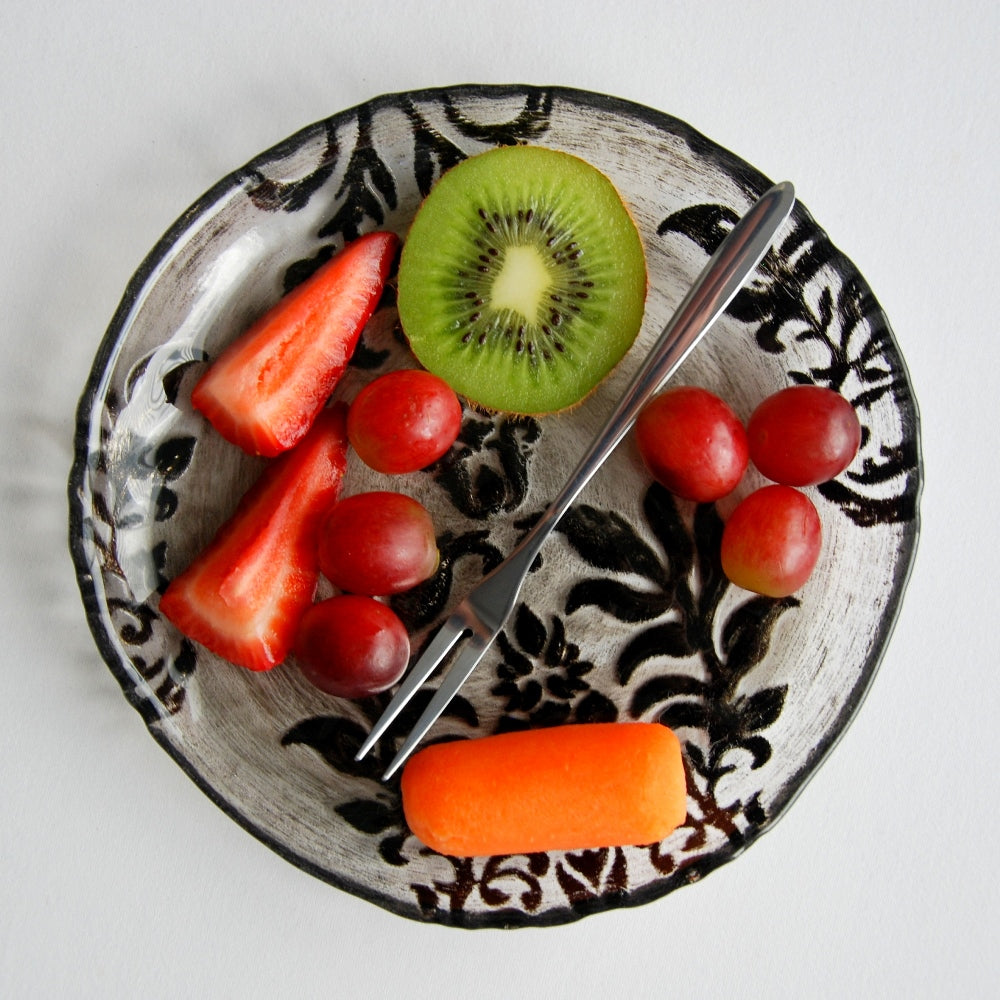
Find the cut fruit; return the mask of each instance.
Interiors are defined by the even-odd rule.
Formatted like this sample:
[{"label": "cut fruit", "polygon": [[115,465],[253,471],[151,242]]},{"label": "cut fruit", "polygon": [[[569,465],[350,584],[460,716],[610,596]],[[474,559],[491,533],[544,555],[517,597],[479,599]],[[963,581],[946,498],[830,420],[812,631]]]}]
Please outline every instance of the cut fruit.
[{"label": "cut fruit", "polygon": [[392,232],[376,232],[359,237],[276,304],[222,352],[192,390],[192,405],[206,416],[220,434],[249,453],[272,457],[290,448],[304,436],[344,372],[363,329],[377,305],[398,246],[398,237]]},{"label": "cut fruit", "polygon": [[240,502],[237,510],[189,567],[171,581],[160,599],[160,611],[184,633],[228,661],[253,670],[266,670],[283,661],[292,646],[300,618],[313,601],[319,575],[317,543],[322,520],[338,497],[347,461],[346,417],[343,405],[323,410],[304,439],[297,446],[272,462]]},{"label": "cut fruit", "polygon": [[502,147],[467,159],[442,176],[417,213],[402,251],[398,285],[400,323],[418,360],[473,403],[490,410],[534,415],[562,410],[580,401],[615,367],[635,340],[643,317],[647,284],[644,249],[633,219],[610,180],[590,164],[571,154],[536,146]]}]

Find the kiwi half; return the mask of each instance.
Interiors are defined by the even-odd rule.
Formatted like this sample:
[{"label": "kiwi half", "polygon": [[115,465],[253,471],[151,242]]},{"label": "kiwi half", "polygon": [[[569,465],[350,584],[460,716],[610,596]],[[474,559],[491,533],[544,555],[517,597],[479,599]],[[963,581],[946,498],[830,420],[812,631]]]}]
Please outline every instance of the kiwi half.
[{"label": "kiwi half", "polygon": [[398,277],[398,308],[402,328],[418,361],[473,403],[490,410],[536,415],[562,410],[580,401],[611,371],[635,340],[643,315],[647,283],[644,249],[633,219],[610,180],[596,168],[574,155],[538,146],[510,146],[472,156],[444,173],[416,213],[402,252]]}]

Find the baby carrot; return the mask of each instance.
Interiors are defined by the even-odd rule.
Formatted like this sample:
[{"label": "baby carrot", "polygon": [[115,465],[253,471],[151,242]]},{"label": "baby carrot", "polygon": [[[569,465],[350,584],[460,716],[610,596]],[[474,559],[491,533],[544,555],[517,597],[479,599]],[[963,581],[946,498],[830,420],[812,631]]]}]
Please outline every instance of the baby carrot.
[{"label": "baby carrot", "polygon": [[654,723],[590,723],[555,727],[431,745],[416,753],[406,764],[401,783],[405,818],[412,832],[427,846],[454,857],[650,844],[659,841],[684,821],[686,814],[686,782],[679,741],[670,728]]}]

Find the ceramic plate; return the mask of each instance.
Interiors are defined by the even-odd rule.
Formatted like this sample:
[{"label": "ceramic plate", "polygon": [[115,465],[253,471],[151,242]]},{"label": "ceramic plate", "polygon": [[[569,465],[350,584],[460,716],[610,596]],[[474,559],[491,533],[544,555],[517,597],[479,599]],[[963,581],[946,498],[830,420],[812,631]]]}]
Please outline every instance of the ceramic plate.
[{"label": "ceramic plate", "polygon": [[[379,227],[405,235],[415,210],[444,168],[496,144],[537,143],[577,153],[608,174],[629,204],[645,242],[651,282],[644,327],[636,346],[594,395],[567,416],[518,420],[467,412],[461,437],[447,457],[425,472],[388,480],[351,461],[344,491],[392,487],[419,497],[436,516],[442,559],[436,579],[397,603],[418,651],[432,626],[512,545],[561,484],[713,248],[770,182],[752,167],[669,115],[605,96],[555,87],[463,86],[381,97],[304,129],[219,182],[183,215],[140,265],[100,347],[80,403],[70,487],[70,541],[86,612],[99,649],[150,732],[219,806],[279,854],[327,882],[407,917],[469,927],[561,923],[604,909],[649,902],[733,859],[774,823],[843,733],[871,683],[900,605],[916,543],[921,472],[915,399],[890,326],[869,286],[800,203],[749,285],[684,365],[678,381],[703,385],[726,397],[744,419],[762,397],[792,382],[832,386],[853,400],[865,427],[861,452],[842,477],[809,491],[820,511],[825,540],[819,567],[795,598],[768,601],[727,585],[719,566],[719,536],[726,507],[678,503],[645,476],[632,442],[623,443],[548,541],[507,629],[429,737],[476,737],[496,730],[590,720],[659,720],[677,730],[684,746],[689,788],[688,819],[661,844],[603,850],[465,859],[435,855],[408,834],[396,782],[378,778],[421,706],[421,699],[367,760],[356,765],[353,752],[388,698],[343,702],[310,688],[292,661],[263,675],[226,664],[182,636],[158,613],[158,595],[213,534],[263,467],[217,436],[190,408],[190,386],[209,360],[259,313],[347,240]],[[378,372],[412,364],[387,295],[366,330],[360,350],[336,395],[347,400]]]}]

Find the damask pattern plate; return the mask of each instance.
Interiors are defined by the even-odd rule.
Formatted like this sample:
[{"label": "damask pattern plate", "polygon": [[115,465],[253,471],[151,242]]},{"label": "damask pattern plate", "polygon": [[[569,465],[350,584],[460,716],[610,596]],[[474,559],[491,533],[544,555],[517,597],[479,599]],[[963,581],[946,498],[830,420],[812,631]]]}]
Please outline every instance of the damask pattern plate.
[{"label": "damask pattern plate", "polygon": [[[661,720],[682,738],[690,792],[687,821],[662,843],[617,849],[481,858],[451,858],[426,850],[405,828],[397,783],[378,778],[426,700],[420,696],[367,760],[356,764],[353,754],[389,696],[343,702],[310,688],[292,661],[261,676],[225,663],[178,634],[158,613],[158,596],[222,523],[263,466],[220,439],[190,407],[190,387],[205,364],[261,311],[351,238],[380,227],[405,235],[415,210],[443,169],[497,144],[538,143],[577,153],[608,174],[630,206],[645,243],[651,279],[646,318],[635,348],[590,398],[567,415],[523,420],[466,411],[461,437],[446,457],[421,473],[389,480],[351,459],[343,489],[399,488],[426,503],[436,519],[442,561],[433,580],[393,602],[412,632],[416,652],[453,602],[510,549],[562,482],[713,248],[769,183],[758,171],[675,118],[619,99],[558,87],[469,85],[381,97],[305,128],[222,180],[186,211],[138,268],[102,341],[79,405],[70,484],[70,543],[88,621],[104,658],[154,737],[221,808],[280,855],[323,880],[406,917],[464,927],[546,925],[657,899],[737,856],[776,821],[842,735],[873,680],[897,615],[916,548],[921,470],[917,408],[889,321],[863,278],[799,203],[753,279],[683,367],[677,381],[703,385],[726,397],[743,418],[769,393],[792,382],[829,385],[851,398],[865,426],[861,452],[843,476],[812,490],[825,530],[820,566],[792,599],[761,599],[727,584],[717,556],[725,506],[678,503],[646,476],[632,442],[623,442],[546,544],[509,626],[429,737],[437,739],[588,720]],[[413,364],[386,294],[336,395],[346,401],[378,372]]]}]

